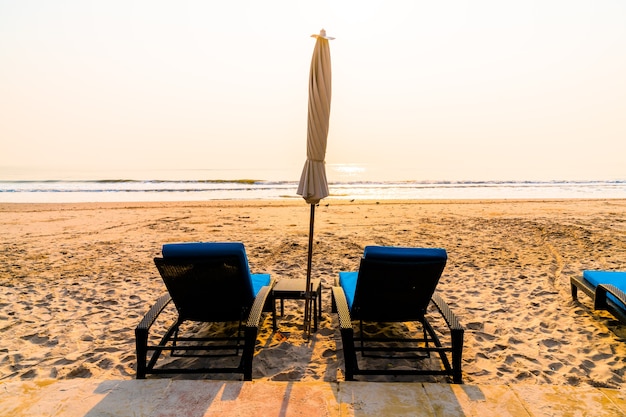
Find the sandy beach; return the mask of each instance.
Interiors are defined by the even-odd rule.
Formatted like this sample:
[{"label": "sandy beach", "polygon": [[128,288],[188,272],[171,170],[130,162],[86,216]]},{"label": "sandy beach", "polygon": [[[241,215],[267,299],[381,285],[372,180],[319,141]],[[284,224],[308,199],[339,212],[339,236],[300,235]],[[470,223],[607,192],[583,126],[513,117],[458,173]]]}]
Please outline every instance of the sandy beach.
[{"label": "sandy beach", "polygon": [[[463,381],[475,384],[543,384],[621,388],[626,378],[626,328],[604,312],[593,311],[590,298],[580,294],[581,303],[571,302],[569,278],[587,269],[626,270],[626,200],[504,201],[338,201],[328,198],[317,207],[313,275],[323,282],[323,317],[318,331],[307,341],[302,332],[303,303],[286,301],[285,316],[279,318],[280,333],[272,333],[270,319],[266,319],[259,338],[253,376],[254,380],[291,381],[343,381],[343,359],[336,315],[330,313],[330,287],[339,271],[356,270],[364,247],[372,244],[446,248],[449,260],[437,289],[466,327],[463,357]],[[152,262],[164,243],[188,241],[242,241],[246,247],[252,272],[266,272],[278,279],[305,278],[310,209],[301,199],[281,201],[244,201],[172,203],[0,204],[0,338],[0,381],[52,378],[134,379],[135,373],[134,327],[165,288]]]}]

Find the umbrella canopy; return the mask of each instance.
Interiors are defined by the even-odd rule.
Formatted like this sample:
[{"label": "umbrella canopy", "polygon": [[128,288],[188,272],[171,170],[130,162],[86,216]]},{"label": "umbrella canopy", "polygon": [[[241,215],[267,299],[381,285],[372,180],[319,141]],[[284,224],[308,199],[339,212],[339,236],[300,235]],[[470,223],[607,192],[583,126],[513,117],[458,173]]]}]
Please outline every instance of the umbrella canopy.
[{"label": "umbrella canopy", "polygon": [[308,204],[316,204],[322,199],[329,195],[325,166],[325,159],[331,104],[331,65],[329,41],[334,39],[326,36],[326,32],[322,29],[319,35],[311,35],[317,39],[311,62],[309,84],[307,139],[307,158],[301,176],[297,192]]},{"label": "umbrella canopy", "polygon": [[322,199],[329,195],[325,166],[325,158],[330,115],[331,93],[331,66],[329,42],[332,38],[326,36],[326,32],[323,28],[318,35],[311,35],[317,39],[311,62],[309,84],[307,139],[307,158],[302,173],[297,192],[310,204],[310,223],[308,257],[305,296],[305,311],[304,326],[306,334],[310,335],[311,321],[311,305],[313,294],[311,290],[311,275],[315,206]]}]

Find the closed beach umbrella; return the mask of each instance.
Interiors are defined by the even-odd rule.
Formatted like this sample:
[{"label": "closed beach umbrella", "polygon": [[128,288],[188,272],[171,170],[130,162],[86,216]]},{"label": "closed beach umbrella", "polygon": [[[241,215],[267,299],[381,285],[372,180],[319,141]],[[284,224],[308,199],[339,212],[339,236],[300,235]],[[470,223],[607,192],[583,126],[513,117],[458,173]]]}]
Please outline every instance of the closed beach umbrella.
[{"label": "closed beach umbrella", "polygon": [[314,224],[315,214],[315,205],[329,194],[325,168],[325,158],[329,124],[331,100],[331,66],[329,40],[335,39],[327,36],[323,28],[318,35],[311,36],[317,38],[311,62],[309,84],[308,116],[307,131],[307,157],[300,180],[297,192],[310,206],[310,224],[306,287],[305,318],[305,331],[310,332],[311,309],[310,305],[312,294],[310,290]]}]

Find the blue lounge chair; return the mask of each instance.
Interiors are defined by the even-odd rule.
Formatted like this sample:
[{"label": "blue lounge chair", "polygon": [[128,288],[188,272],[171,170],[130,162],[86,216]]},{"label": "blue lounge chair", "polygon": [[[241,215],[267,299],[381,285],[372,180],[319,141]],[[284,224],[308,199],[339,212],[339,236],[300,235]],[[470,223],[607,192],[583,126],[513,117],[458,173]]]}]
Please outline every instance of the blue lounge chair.
[{"label": "blue lounge chair", "polygon": [[[464,329],[445,301],[434,291],[447,262],[447,254],[444,249],[373,246],[367,246],[364,251],[358,272],[340,272],[336,285],[332,288],[333,298],[333,310],[338,313],[346,369],[345,380],[353,380],[355,375],[451,375],[454,383],[462,383],[461,367]],[[368,337],[363,330],[363,322],[381,323],[388,322],[420,322],[424,336],[417,338],[378,338]],[[443,366],[436,369],[404,369],[388,367],[390,360],[411,355],[411,359],[419,360],[430,356],[430,352],[436,352],[440,357]],[[442,316],[450,332],[450,343],[444,346],[427,318],[427,309],[431,301]],[[365,369],[358,364],[357,351],[363,356],[378,357],[384,355],[385,363],[373,369]],[[358,322],[358,332],[354,331],[353,322]]]},{"label": "blue lounge chair", "polygon": [[580,289],[593,299],[595,309],[608,311],[622,323],[626,325],[626,272],[613,271],[585,270],[581,277],[571,277],[570,281],[571,287],[571,292],[573,300],[577,300],[577,290]]},{"label": "blue lounge chair", "polygon": [[[260,326],[262,311],[271,311],[273,315],[273,325],[276,330],[275,307],[270,293],[274,283],[269,274],[251,274],[244,246],[241,242],[193,242],[187,243],[165,244],[162,249],[162,257],[153,259],[168,292],[159,298],[136,328],[137,378],[142,380],[148,374],[217,373],[242,373],[244,380],[252,380],[252,363],[257,334]],[[237,366],[205,366],[194,368],[171,366],[172,364],[156,367],[157,362],[164,351],[175,357],[205,357],[214,358],[228,356],[240,357]],[[234,335],[181,335],[180,328],[185,321],[208,323],[238,322],[238,328]],[[175,305],[178,316],[157,345],[149,345],[149,332],[162,311],[171,302]],[[148,360],[148,352],[152,353]]]}]

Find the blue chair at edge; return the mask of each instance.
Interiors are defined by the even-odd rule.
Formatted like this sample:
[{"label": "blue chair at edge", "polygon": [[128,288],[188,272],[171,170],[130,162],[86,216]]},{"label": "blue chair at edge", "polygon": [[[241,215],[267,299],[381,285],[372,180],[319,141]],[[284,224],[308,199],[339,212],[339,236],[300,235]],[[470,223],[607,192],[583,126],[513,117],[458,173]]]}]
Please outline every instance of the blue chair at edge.
[{"label": "blue chair at edge", "polygon": [[[191,242],[168,244],[162,246],[162,256],[153,260],[164,282],[168,292],[159,298],[136,328],[137,378],[142,380],[148,374],[221,373],[242,373],[244,380],[252,380],[252,364],[256,340],[263,310],[272,312],[274,329],[276,328],[274,303],[271,298],[271,290],[274,283],[269,274],[251,274],[244,246],[241,242]],[[239,322],[235,335],[189,335],[179,329],[185,321],[209,323]],[[178,316],[157,345],[149,345],[149,332],[163,310],[172,301]],[[170,363],[159,367],[155,365],[164,352],[169,352],[172,357],[208,357],[200,368],[176,367]],[[237,356],[230,366],[212,366],[213,362],[224,356]]]},{"label": "blue chair at edge", "polygon": [[[355,375],[450,375],[454,383],[462,383],[462,373],[461,368],[464,330],[457,318],[446,303],[435,291],[438,282],[447,262],[447,254],[444,249],[377,246],[367,246],[364,251],[358,272],[340,272],[333,290],[333,310],[338,313],[346,369],[345,380],[353,380]],[[423,333],[419,338],[392,338],[367,336],[363,330],[363,322],[376,323],[403,322],[420,322]],[[388,365],[395,359],[419,360],[429,356],[432,351],[439,355],[442,365],[434,369],[392,367]],[[427,309],[431,301],[444,319],[449,331],[445,347],[428,320]],[[370,361],[368,370],[360,367],[357,352],[363,357],[384,357],[381,367]]]},{"label": "blue chair at edge", "polygon": [[585,270],[581,277],[570,277],[571,291],[573,300],[577,301],[577,290],[580,289],[593,299],[595,309],[608,311],[623,324],[626,324],[626,272],[615,271]]}]

